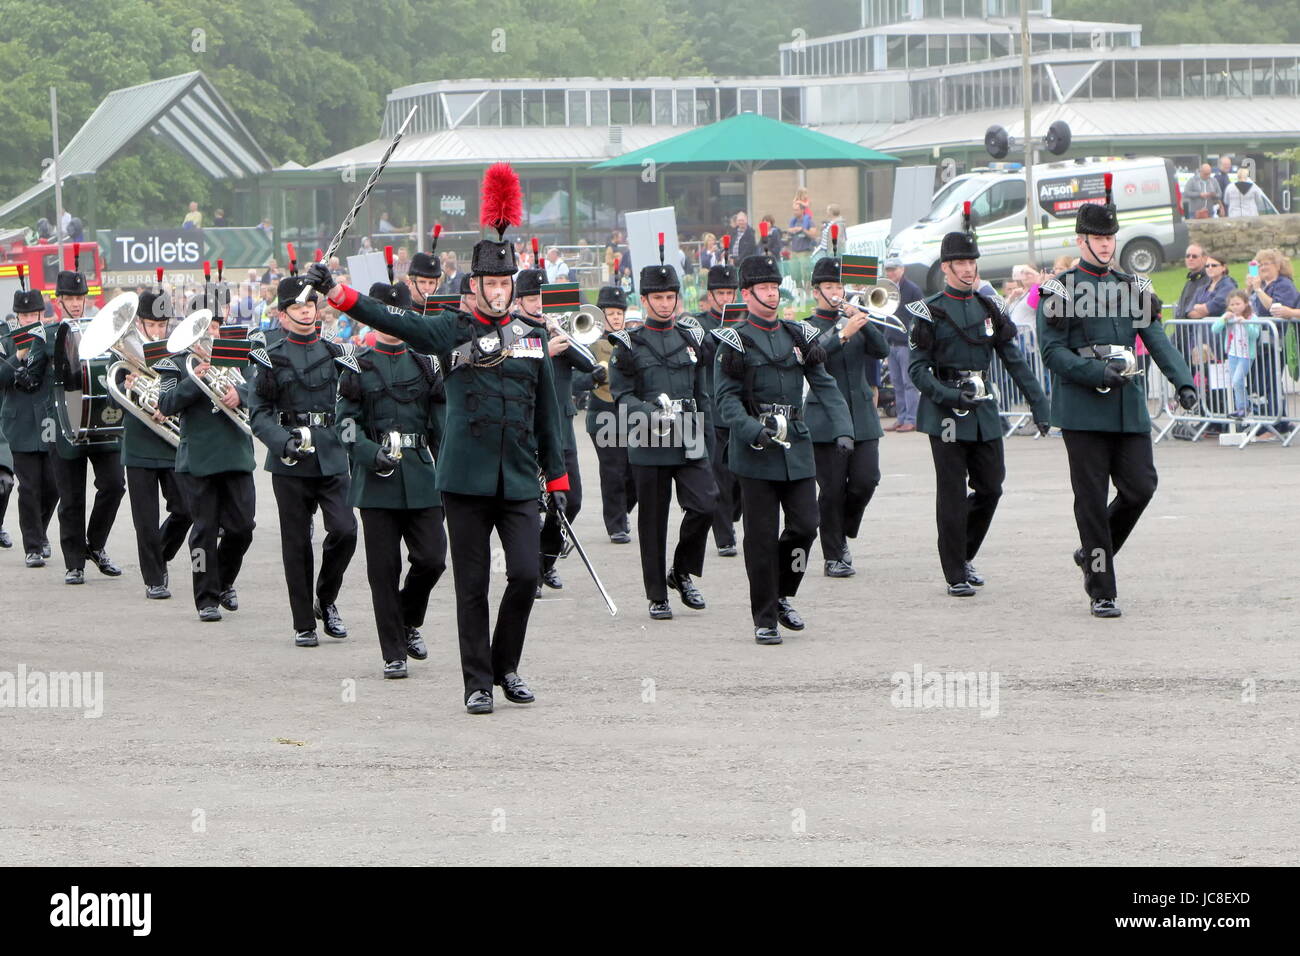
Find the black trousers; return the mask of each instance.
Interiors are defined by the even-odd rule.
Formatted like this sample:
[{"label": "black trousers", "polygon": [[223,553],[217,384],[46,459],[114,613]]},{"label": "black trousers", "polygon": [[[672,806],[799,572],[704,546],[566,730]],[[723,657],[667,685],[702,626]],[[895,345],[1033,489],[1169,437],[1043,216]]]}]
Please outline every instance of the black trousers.
[{"label": "black trousers", "polygon": [[[1153,460],[1152,443],[1148,434],[1063,430],[1074,497],[1074,513],[1085,558],[1085,588],[1091,598],[1114,598],[1118,596],[1113,557],[1123,546],[1156,490],[1158,479]],[[1117,490],[1114,499],[1106,504],[1111,481]]]},{"label": "black trousers", "polygon": [[975,558],[988,531],[999,501],[1005,476],[1004,449],[1002,439],[986,441],[944,441],[937,436],[929,436],[936,475],[936,517],[938,529],[938,549],[942,570],[948,585],[967,580],[965,564]]},{"label": "black trousers", "polygon": [[18,502],[19,524],[25,554],[39,553],[44,545],[48,543],[48,527],[59,499],[59,494],[51,461],[53,453],[42,451],[38,452],[13,452],[14,468],[18,483]]},{"label": "black trousers", "polygon": [[[348,500],[350,480],[348,475],[302,477],[273,473],[272,482],[279,512],[282,555],[293,626],[296,631],[315,630],[313,596],[324,606],[335,603],[347,568],[355,551],[357,542],[357,520]],[[319,506],[326,532],[322,550],[320,572],[313,585],[314,558],[310,533],[312,518]]]},{"label": "black trousers", "polygon": [[707,458],[703,458],[681,465],[673,466],[631,465],[639,506],[637,526],[644,587],[647,599],[653,602],[667,600],[665,559],[669,516],[672,504],[672,490],[675,482],[678,501],[685,513],[680,526],[678,540],[671,567],[677,571],[696,576],[702,574],[709,529],[717,500],[717,488]]},{"label": "black trousers", "polygon": [[[517,671],[540,574],[539,551],[539,528],[536,499],[508,500],[500,496],[465,495],[443,492],[456,597],[458,629],[465,697],[478,690],[489,691],[507,674]],[[507,583],[498,611],[496,626],[489,639],[488,591],[492,568],[491,533],[495,528],[504,550]]]},{"label": "black trousers", "polygon": [[245,555],[251,545],[255,523],[256,497],[254,479],[252,473],[231,471],[202,477],[176,472],[175,479],[183,493],[192,523],[189,538],[193,590],[196,608],[216,607],[222,591],[235,585]]},{"label": "black trousers", "polygon": [[[125,490],[125,479],[119,451],[89,454],[69,460],[64,459],[54,450],[49,455],[59,496],[58,513],[61,547],[67,569],[84,569],[88,551],[98,551],[105,547]],[[87,463],[93,468],[96,493],[88,524],[85,517]]]},{"label": "black trousers", "polygon": [[839,454],[834,443],[813,443],[820,519],[819,529],[823,560],[839,560],[846,544],[845,538],[856,538],[866,509],[880,481],[878,439],[855,441],[854,451],[847,457]]},{"label": "black trousers", "polygon": [[713,443],[709,448],[709,455],[718,492],[718,501],[712,516],[712,525],[715,544],[718,548],[734,546],[736,542],[734,524],[741,519],[742,501],[739,481],[729,468],[729,429],[714,428]]},{"label": "black trousers", "polygon": [[[176,481],[174,468],[149,468],[128,466],[125,471],[142,579],[147,586],[160,586],[166,583],[168,562],[177,554],[191,525],[187,503]],[[159,526],[159,490],[165,502],[168,516]]]},{"label": "black trousers", "polygon": [[636,507],[638,498],[626,447],[618,446],[605,446],[593,439],[599,463],[599,478],[603,518],[607,534],[625,533],[629,531],[628,513]]},{"label": "black trousers", "polygon": [[[554,508],[549,508],[541,530],[540,544],[541,552],[541,567],[543,571],[548,570],[555,565],[563,546],[563,538],[561,524]],[[567,493],[566,515],[571,523],[575,520],[581,508],[582,500],[582,485],[576,448],[565,450],[565,461],[570,487]]]},{"label": "black trousers", "polygon": [[[776,481],[739,477],[739,483],[743,502],[744,558],[749,584],[752,617],[755,627],[777,627],[777,600],[795,596],[804,575],[810,549],[816,537],[818,517],[815,480],[811,478],[788,481]],[[784,529],[780,530],[782,511],[784,515]]]},{"label": "black trousers", "polygon": [[[446,569],[447,541],[443,526],[443,510],[440,506],[420,509],[361,508],[367,570],[381,652],[384,661],[407,660],[406,628],[423,625],[431,591]],[[404,584],[401,580],[402,561],[401,547],[403,540],[406,544],[409,567]]]}]

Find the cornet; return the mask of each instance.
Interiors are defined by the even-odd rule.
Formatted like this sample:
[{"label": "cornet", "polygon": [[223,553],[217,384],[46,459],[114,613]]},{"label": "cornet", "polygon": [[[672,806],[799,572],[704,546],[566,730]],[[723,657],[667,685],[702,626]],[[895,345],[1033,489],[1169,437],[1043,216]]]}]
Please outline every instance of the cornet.
[{"label": "cornet", "polygon": [[228,388],[243,384],[245,379],[238,369],[210,366],[200,375],[195,372],[198,365],[208,361],[211,354],[212,338],[208,331],[213,315],[212,310],[202,309],[183,319],[168,339],[168,351],[173,353],[192,352],[185,358],[185,369],[188,375],[212,401],[214,414],[219,411],[224,413],[247,435],[252,435],[246,408],[242,406],[232,409],[224,405],[223,398]]},{"label": "cornet", "polygon": [[[400,432],[389,431],[383,446],[388,457],[395,461],[400,462],[403,456],[402,447],[402,436]],[[391,477],[395,472],[396,468],[391,468],[385,471],[376,472],[377,476],[383,478]],[[308,444],[310,444],[310,435],[308,434]]]},{"label": "cornet", "polygon": [[553,329],[557,329],[578,344],[588,348],[604,334],[604,315],[595,305],[586,304],[576,311],[554,314],[548,317],[548,324]]},{"label": "cornet", "polygon": [[862,290],[832,300],[832,304],[843,315],[847,315],[846,304],[867,313],[868,321],[902,334],[906,335],[908,330],[894,314],[900,302],[900,294],[897,285],[887,279],[880,279],[877,283]]},{"label": "cornet", "polygon": [[[84,362],[111,350],[119,359],[108,367],[105,377],[105,387],[117,404],[141,421],[152,431],[174,447],[179,447],[181,436],[179,422],[174,418],[166,418],[160,423],[153,416],[158,410],[161,379],[149,366],[145,358],[142,339],[136,325],[138,297],[135,293],[124,293],[111,300],[83,330],[79,345],[79,356]],[[122,384],[128,374],[136,377],[128,389]]]}]

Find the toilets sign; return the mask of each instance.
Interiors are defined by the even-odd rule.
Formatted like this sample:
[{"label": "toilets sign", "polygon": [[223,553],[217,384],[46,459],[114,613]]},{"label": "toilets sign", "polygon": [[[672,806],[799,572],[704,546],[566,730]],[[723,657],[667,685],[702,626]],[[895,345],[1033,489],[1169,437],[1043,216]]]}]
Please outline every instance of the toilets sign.
[{"label": "toilets sign", "polygon": [[147,270],[159,267],[170,269],[198,269],[204,258],[204,237],[201,229],[139,229],[99,232],[101,248],[106,251],[107,269],[113,271]]}]

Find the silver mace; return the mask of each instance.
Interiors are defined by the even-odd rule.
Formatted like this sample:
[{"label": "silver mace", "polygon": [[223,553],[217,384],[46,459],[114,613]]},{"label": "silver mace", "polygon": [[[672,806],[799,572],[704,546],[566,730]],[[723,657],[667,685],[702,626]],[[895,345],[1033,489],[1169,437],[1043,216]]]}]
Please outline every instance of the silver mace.
[{"label": "silver mace", "polygon": [[[326,263],[335,255],[343,240],[353,224],[361,208],[381,175],[419,107],[412,107],[375,168],[372,172],[321,259],[320,264]],[[313,287],[305,283],[295,301],[300,304],[304,302]]]}]

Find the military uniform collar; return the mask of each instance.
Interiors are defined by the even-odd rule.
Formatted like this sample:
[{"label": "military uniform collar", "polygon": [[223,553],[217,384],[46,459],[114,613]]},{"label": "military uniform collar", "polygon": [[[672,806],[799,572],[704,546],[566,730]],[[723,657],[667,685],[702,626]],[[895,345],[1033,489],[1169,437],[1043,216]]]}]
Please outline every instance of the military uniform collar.
[{"label": "military uniform collar", "polygon": [[320,339],[319,333],[315,331],[305,334],[290,330],[287,330],[283,340],[296,345],[308,345],[318,342]]},{"label": "military uniform collar", "polygon": [[481,324],[492,326],[503,326],[511,322],[512,316],[508,313],[498,317],[491,317],[483,315],[476,307],[473,313],[474,318]]},{"label": "military uniform collar", "polygon": [[1105,277],[1111,270],[1109,266],[1096,265],[1081,257],[1077,268],[1086,274],[1095,277]]},{"label": "military uniform collar", "polygon": [[655,331],[666,331],[672,329],[675,324],[674,319],[662,320],[655,318],[647,317],[642,325],[644,329]]},{"label": "military uniform collar", "polygon": [[838,320],[838,313],[834,310],[818,308],[814,310],[813,316],[817,318],[829,321]]},{"label": "military uniform collar", "polygon": [[763,331],[773,331],[779,326],[779,321],[775,316],[769,320],[764,320],[751,313],[746,312],[746,319],[747,323]]},{"label": "military uniform collar", "polygon": [[393,356],[398,356],[404,354],[407,350],[407,346],[405,342],[400,342],[395,345],[388,345],[377,341],[371,350],[378,353]]},{"label": "military uniform collar", "polygon": [[966,300],[971,299],[974,295],[974,290],[968,290],[963,292],[945,284],[942,294],[949,298],[961,300]]}]

